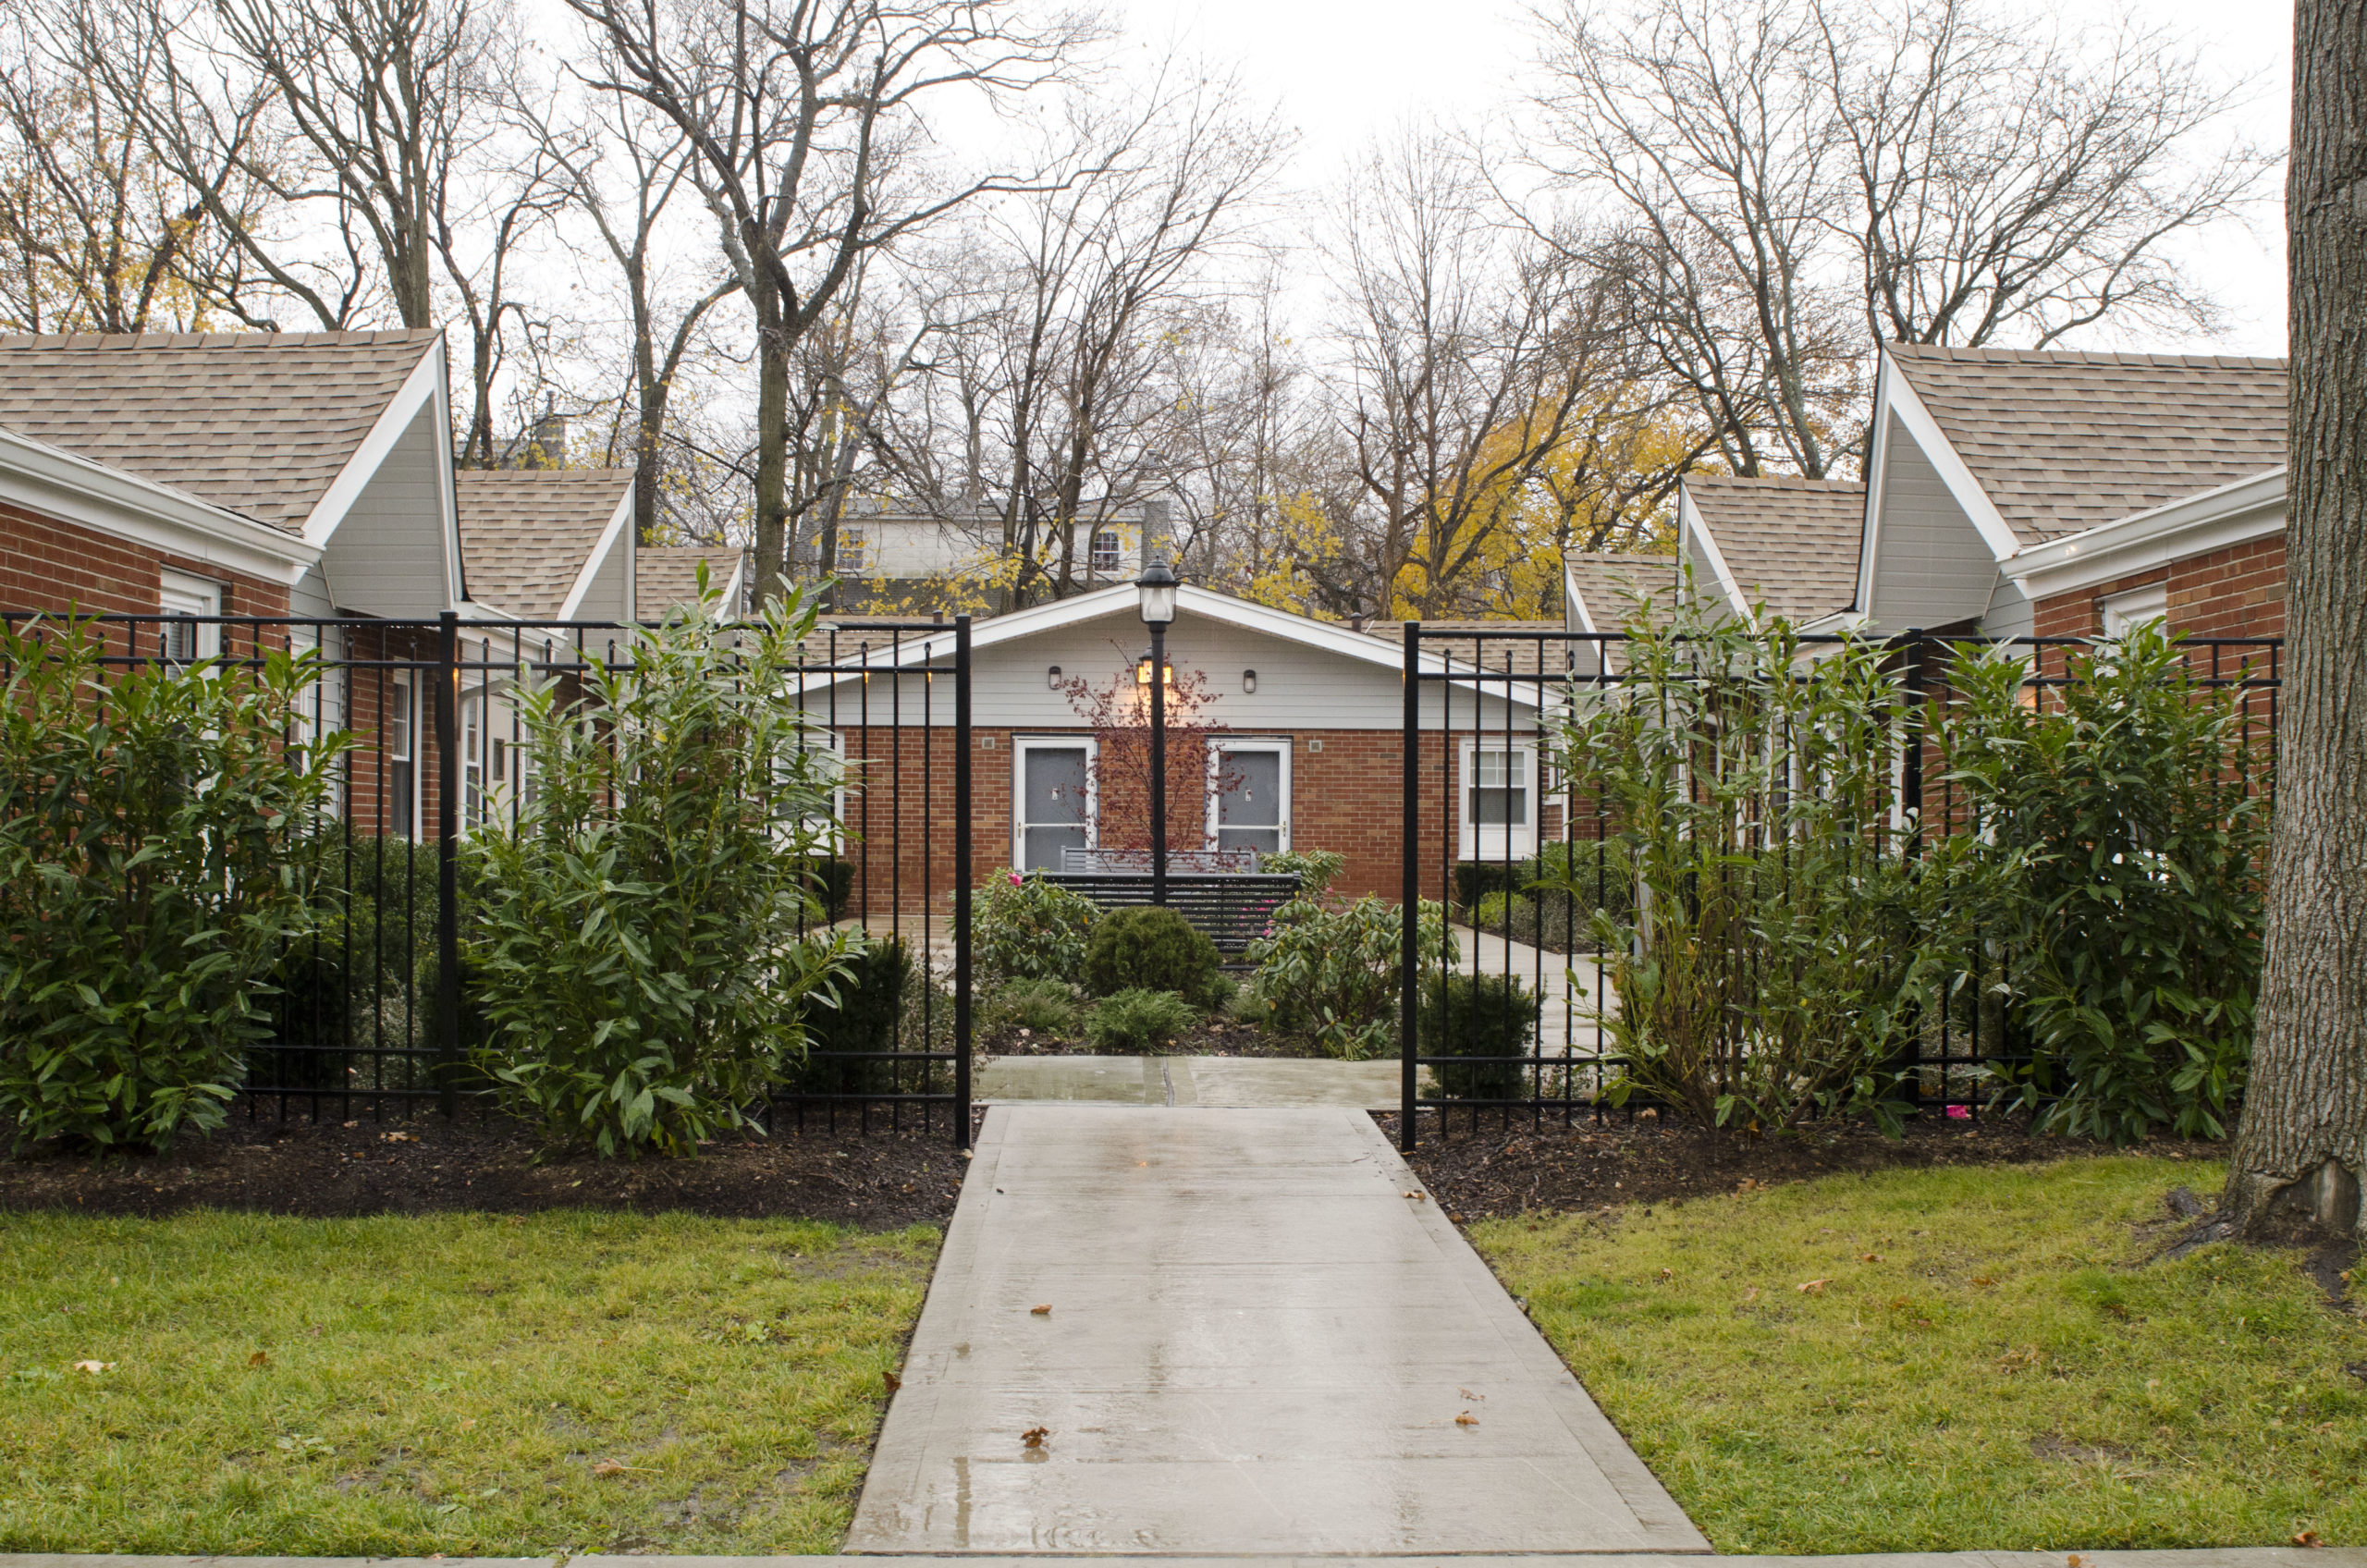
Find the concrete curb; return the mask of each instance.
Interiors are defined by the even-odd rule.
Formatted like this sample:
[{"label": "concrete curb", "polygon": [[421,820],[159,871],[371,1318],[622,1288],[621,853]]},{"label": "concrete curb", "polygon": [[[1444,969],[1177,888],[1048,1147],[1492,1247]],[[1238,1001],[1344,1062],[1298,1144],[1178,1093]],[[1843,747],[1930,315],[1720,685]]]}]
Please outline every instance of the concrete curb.
[{"label": "concrete curb", "polygon": [[0,1568],[430,1568],[464,1562],[474,1568],[786,1568],[792,1563],[816,1568],[919,1568],[922,1564],[957,1562],[963,1568],[1042,1568],[1060,1562],[1121,1562],[1150,1568],[1482,1568],[1498,1562],[1508,1568],[1698,1568],[1709,1562],[1782,1568],[2070,1568],[2075,1556],[2079,1568],[2367,1568],[2367,1549],[2270,1547],[2067,1552],[1967,1551],[1815,1556],[1723,1556],[1621,1553],[1420,1556],[1325,1556],[1302,1554],[1219,1557],[1068,1554],[876,1554],[832,1556],[644,1556],[595,1555],[524,1558],[335,1558],[75,1554],[0,1554]]}]

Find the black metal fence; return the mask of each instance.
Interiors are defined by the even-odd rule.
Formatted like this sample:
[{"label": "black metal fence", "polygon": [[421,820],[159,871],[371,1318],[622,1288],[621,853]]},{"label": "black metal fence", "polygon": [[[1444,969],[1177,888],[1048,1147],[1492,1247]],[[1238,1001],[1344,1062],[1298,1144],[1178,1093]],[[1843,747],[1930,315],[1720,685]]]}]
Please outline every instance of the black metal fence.
[{"label": "black metal fence", "polygon": [[[461,935],[467,913],[462,846],[470,836],[514,827],[534,790],[518,694],[526,685],[558,683],[562,700],[583,701],[588,677],[632,659],[634,629],[611,623],[476,620],[448,614],[432,620],[110,616],[88,619],[105,638],[105,675],[159,663],[252,669],[276,652],[317,652],[321,668],[291,745],[342,732],[350,741],[319,831],[325,919],[283,962],[269,1007],[272,1035],[250,1050],[239,1098],[254,1121],[387,1119],[434,1106],[451,1115],[484,1095],[470,1047],[484,1027],[475,1010]],[[877,946],[898,944],[910,958],[901,993],[870,1039],[835,1037],[797,1064],[757,1113],[775,1126],[939,1127],[962,1147],[970,1140],[970,623],[964,616],[940,627],[847,621],[818,629],[803,645],[791,687],[814,721],[809,743],[833,753],[835,812],[821,835],[830,852],[813,864],[817,924],[860,927]],[[885,656],[907,672],[877,706],[867,676]],[[6,621],[22,629],[37,618],[11,612]]]},{"label": "black metal fence", "polygon": [[[1448,910],[1443,930],[1431,939],[1404,921],[1400,972],[1401,1140],[1413,1148],[1418,1110],[1430,1109],[1441,1133],[1493,1121],[1609,1115],[1607,1089],[1626,1067],[1608,1022],[1619,1007],[1613,958],[1588,934],[1596,910],[1629,918],[1638,894],[1611,802],[1590,797],[1554,771],[1568,717],[1619,687],[1627,633],[1446,630],[1404,627],[1403,904],[1439,900]],[[1937,760],[1934,718],[1962,696],[1949,674],[1968,648],[2020,655],[2019,701],[2033,708],[2057,703],[2075,679],[2069,655],[2093,645],[2079,638],[1970,639],[1911,631],[1883,645],[1901,692],[1877,853],[1913,857],[1966,826],[1966,802]],[[1902,1091],[1924,1112],[1976,1119],[1994,1091],[1996,1076],[2030,1059],[1990,986],[1996,961],[1971,953],[1955,1000],[1920,1022],[1910,1059],[1895,1062]],[[2196,687],[2235,694],[2245,753],[2265,763],[2274,753],[2282,643],[2276,639],[2193,638],[2178,643]],[[2229,786],[2251,790],[2270,770],[2242,768]],[[1800,637],[1802,653],[1843,645],[1841,636]]]}]

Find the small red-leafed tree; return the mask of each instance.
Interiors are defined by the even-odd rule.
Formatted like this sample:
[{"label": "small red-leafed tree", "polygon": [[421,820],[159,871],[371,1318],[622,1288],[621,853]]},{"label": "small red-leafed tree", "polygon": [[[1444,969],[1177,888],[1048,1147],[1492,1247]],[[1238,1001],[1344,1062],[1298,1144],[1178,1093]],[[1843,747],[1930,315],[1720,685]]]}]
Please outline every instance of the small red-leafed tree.
[{"label": "small red-leafed tree", "polygon": [[[1101,849],[1147,852],[1150,844],[1152,763],[1149,692],[1139,672],[1144,661],[1117,647],[1122,663],[1116,675],[1098,684],[1081,675],[1065,678],[1059,687],[1097,741],[1088,775],[1098,808]],[[1171,658],[1165,702],[1167,841],[1170,852],[1201,848],[1207,838],[1207,815],[1210,799],[1240,789],[1241,776],[1225,766],[1214,740],[1228,728],[1207,716],[1208,705],[1220,699],[1203,671],[1177,667]]]}]

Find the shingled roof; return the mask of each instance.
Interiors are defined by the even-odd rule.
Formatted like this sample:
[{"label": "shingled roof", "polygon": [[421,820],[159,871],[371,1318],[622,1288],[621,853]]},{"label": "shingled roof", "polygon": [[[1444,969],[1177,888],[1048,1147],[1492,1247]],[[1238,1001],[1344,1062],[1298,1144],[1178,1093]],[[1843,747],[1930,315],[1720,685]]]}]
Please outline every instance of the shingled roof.
[{"label": "shingled roof", "polygon": [[1854,602],[1866,503],[1864,484],[1786,476],[1748,477],[1687,476],[1682,485],[1746,602],[1764,605],[1771,613],[1797,625],[1848,607]]},{"label": "shingled roof", "polygon": [[1582,598],[1596,632],[1610,633],[1622,631],[1635,610],[1635,598],[1648,595],[1653,603],[1653,622],[1663,624],[1674,608],[1678,582],[1678,563],[1674,557],[1576,551],[1564,557],[1570,584]]},{"label": "shingled roof", "polygon": [[341,333],[0,336],[0,426],[116,469],[164,484],[294,534],[354,455],[386,407],[440,336],[433,330]]},{"label": "shingled roof", "polygon": [[[742,552],[732,547],[686,546],[644,546],[637,552],[635,567],[636,616],[644,620],[660,620],[671,607],[694,606],[698,603],[696,575],[700,563],[707,565],[710,590],[720,593],[728,589],[742,562]],[[739,614],[740,606],[725,606],[727,616]]]},{"label": "shingled roof", "polygon": [[632,470],[460,471],[454,475],[469,596],[530,621],[558,619],[570,591],[632,484]]},{"label": "shingled roof", "polygon": [[1893,346],[1884,349],[2009,527],[2024,544],[2041,543],[2263,472],[2287,461],[2287,369],[2284,360]]}]

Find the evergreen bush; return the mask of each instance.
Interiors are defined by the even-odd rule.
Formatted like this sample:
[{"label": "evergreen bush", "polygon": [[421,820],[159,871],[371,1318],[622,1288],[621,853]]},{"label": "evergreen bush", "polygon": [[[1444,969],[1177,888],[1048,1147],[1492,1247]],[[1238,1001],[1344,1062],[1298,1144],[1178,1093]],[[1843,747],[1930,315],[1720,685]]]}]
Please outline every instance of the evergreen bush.
[{"label": "evergreen bush", "polygon": [[1086,1025],[1088,1039],[1097,1051],[1110,1054],[1147,1054],[1190,1030],[1197,1021],[1197,1013],[1184,998],[1173,992],[1138,987],[1123,989],[1103,998],[1095,1006]]},{"label": "evergreen bush", "polygon": [[1036,979],[1072,980],[1084,972],[1088,937],[1101,913],[1090,900],[1034,873],[1025,876],[1005,867],[974,894],[972,918],[974,961],[985,975],[1012,980]]},{"label": "evergreen bush", "polygon": [[1143,906],[1118,909],[1106,913],[1094,925],[1087,946],[1085,974],[1087,992],[1103,997],[1135,989],[1175,992],[1196,1006],[1210,1004],[1212,985],[1222,962],[1211,939],[1170,908]]},{"label": "evergreen bush", "polygon": [[1469,1059],[1431,1062],[1430,1072],[1442,1097],[1460,1100],[1528,1099],[1535,1086],[1527,1064],[1535,1034],[1536,1000],[1516,976],[1454,972],[1433,974],[1423,985],[1417,1019],[1419,1052],[1425,1058]]}]

